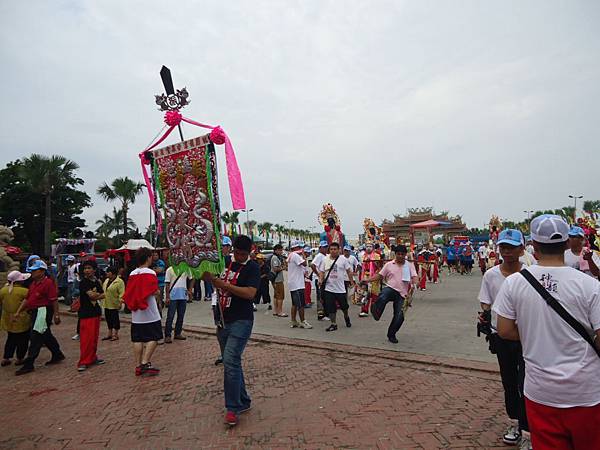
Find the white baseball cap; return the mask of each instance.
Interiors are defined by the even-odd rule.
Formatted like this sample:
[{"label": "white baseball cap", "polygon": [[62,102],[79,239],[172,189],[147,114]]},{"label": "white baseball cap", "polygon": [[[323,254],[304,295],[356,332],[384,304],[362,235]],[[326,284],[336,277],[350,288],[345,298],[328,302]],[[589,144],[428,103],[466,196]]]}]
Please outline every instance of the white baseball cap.
[{"label": "white baseball cap", "polygon": [[531,222],[530,227],[532,240],[541,243],[557,243],[564,242],[568,240],[570,228],[566,221],[561,216],[555,215],[546,214],[535,217]]}]

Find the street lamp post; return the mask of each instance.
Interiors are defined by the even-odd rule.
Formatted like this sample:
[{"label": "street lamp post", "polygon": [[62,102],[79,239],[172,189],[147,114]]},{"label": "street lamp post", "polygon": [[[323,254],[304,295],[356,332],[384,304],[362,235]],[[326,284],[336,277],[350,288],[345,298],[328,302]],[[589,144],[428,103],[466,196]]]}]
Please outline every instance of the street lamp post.
[{"label": "street lamp post", "polygon": [[252,241],[253,241],[253,237],[252,232],[250,229],[249,222],[249,212],[253,212],[253,208],[249,208],[251,209],[242,209],[243,212],[246,212],[246,226],[247,232]]},{"label": "street lamp post", "polygon": [[523,212],[527,214],[527,222],[530,223],[531,218],[531,214],[535,213],[534,212],[533,210],[524,210]]},{"label": "street lamp post", "polygon": [[575,196],[577,195],[568,195],[568,197],[574,200],[574,210],[573,217],[574,223],[576,220],[577,200],[583,198],[583,195]]},{"label": "street lamp post", "polygon": [[291,224],[295,222],[294,221],[293,218],[292,220],[287,220],[283,221],[287,224],[288,244],[288,249],[290,248],[291,242],[290,234],[291,228]]}]

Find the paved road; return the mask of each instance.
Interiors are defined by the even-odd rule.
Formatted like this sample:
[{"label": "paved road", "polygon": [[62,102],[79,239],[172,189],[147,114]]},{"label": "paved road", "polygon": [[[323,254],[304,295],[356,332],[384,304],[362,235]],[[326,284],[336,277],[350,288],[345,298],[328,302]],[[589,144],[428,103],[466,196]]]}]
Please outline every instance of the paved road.
[{"label": "paved road", "polygon": [[[447,356],[487,362],[497,361],[489,352],[483,337],[476,338],[475,319],[478,308],[477,296],[481,282],[481,274],[473,272],[470,276],[453,275],[444,276],[440,284],[428,284],[427,291],[416,293],[413,305],[409,310],[406,321],[398,334],[399,344],[390,344],[386,338],[386,332],[393,312],[390,304],[379,323],[370,318],[358,318],[358,306],[351,306],[352,328],[346,329],[343,324],[335,333],[328,333],[324,331],[328,324],[316,321],[316,309],[308,309],[308,319],[315,328],[311,330],[293,329],[289,328],[289,319],[273,317],[266,309],[266,305],[259,305],[259,310],[255,316],[255,332],[276,336],[294,337],[311,340],[350,344],[373,348],[393,350],[438,356]],[[212,327],[212,314],[208,302],[196,302],[187,305],[186,324]],[[288,314],[291,304],[288,292],[283,308]]]},{"label": "paved road", "polygon": [[153,362],[162,369],[159,377],[142,379],[133,375],[128,325],[123,328],[123,338],[117,342],[100,342],[100,353],[107,363],[80,374],[76,371],[78,343],[69,339],[76,320],[68,317],[54,330],[68,359],[58,366],[44,367],[42,363],[50,357],[43,349],[36,372],[15,378],[13,365],[0,369],[0,387],[2,394],[0,449],[7,449],[250,449],[415,449],[460,448],[467,449],[504,448],[498,439],[506,421],[502,406],[501,386],[497,374],[407,362],[397,357],[398,352],[354,349],[353,353],[295,346],[294,339],[279,338],[282,342],[251,342],[246,350],[244,365],[250,393],[253,398],[253,409],[243,416],[237,428],[229,430],[223,425],[222,368],[212,365],[217,346],[214,337],[206,335],[159,347]]}]

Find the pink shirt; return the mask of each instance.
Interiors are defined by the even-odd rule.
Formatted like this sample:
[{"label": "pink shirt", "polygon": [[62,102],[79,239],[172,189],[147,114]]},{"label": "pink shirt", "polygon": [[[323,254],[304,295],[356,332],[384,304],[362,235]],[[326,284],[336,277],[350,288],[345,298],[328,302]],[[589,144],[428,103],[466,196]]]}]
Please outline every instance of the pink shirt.
[{"label": "pink shirt", "polygon": [[402,265],[398,265],[395,260],[386,263],[379,273],[383,278],[387,285],[400,293],[404,298],[408,293],[410,285],[410,281],[403,281],[402,278],[403,268],[405,264],[409,264],[410,278],[417,277],[417,273],[414,264],[407,261]]}]

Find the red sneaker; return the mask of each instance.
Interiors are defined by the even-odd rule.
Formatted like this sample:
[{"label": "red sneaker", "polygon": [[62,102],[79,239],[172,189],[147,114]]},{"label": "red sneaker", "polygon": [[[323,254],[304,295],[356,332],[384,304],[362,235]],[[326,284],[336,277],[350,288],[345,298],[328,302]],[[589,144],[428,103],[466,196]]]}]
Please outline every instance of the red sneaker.
[{"label": "red sneaker", "polygon": [[160,369],[157,368],[152,366],[151,363],[146,363],[148,364],[143,364],[141,370],[141,376],[156,376],[160,373]]},{"label": "red sneaker", "polygon": [[225,423],[231,427],[236,426],[238,423],[238,419],[237,415],[233,412],[232,411],[228,411],[225,416]]},{"label": "red sneaker", "polygon": [[135,367],[135,376],[141,376],[142,372],[142,366],[139,366]]}]

